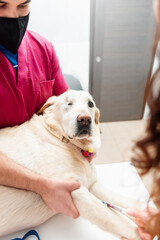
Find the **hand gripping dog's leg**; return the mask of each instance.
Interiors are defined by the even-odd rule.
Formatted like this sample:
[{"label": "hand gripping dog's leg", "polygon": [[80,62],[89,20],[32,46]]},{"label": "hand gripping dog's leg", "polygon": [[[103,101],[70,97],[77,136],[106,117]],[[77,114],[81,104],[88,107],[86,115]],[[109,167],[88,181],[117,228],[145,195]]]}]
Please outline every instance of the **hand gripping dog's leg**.
[{"label": "hand gripping dog's leg", "polygon": [[111,233],[118,237],[120,237],[125,236],[131,240],[140,240],[140,239],[136,225],[126,217],[115,212],[112,209],[108,208],[97,198],[84,187],[81,187],[81,188],[72,192],[72,194],[73,200],[81,216],[96,225],[103,230]]}]

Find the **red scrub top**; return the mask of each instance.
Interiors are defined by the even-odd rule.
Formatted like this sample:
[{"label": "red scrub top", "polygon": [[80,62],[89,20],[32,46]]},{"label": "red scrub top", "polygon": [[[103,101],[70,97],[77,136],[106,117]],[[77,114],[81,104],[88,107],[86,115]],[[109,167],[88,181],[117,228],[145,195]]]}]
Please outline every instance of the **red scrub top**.
[{"label": "red scrub top", "polygon": [[55,95],[59,95],[66,91],[68,87],[65,81],[60,68],[59,63],[52,45],[51,43],[39,35],[27,30],[18,51],[18,72],[15,70],[7,58],[0,52],[0,128],[7,127],[18,125],[30,119],[35,112],[37,112],[50,96]]}]

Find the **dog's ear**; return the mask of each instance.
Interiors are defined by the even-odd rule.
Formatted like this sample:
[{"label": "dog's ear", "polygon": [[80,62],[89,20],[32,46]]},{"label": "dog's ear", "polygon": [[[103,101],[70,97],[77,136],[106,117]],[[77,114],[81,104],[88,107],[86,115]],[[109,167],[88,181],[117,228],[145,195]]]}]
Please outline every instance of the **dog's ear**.
[{"label": "dog's ear", "polygon": [[54,97],[50,97],[46,102],[36,114],[38,115],[42,115],[44,113],[45,109],[49,108],[50,106],[54,105],[56,97],[57,96],[52,96]]},{"label": "dog's ear", "polygon": [[98,108],[96,108],[95,113],[95,123],[98,124],[99,124],[100,114],[100,112]]}]

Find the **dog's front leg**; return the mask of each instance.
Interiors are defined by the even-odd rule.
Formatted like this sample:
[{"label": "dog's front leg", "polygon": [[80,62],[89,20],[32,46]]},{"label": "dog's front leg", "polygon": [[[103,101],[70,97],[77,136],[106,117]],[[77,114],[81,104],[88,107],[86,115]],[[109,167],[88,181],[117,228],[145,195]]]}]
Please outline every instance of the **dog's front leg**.
[{"label": "dog's front leg", "polygon": [[104,204],[84,187],[81,187],[81,188],[74,191],[72,193],[73,200],[81,216],[96,225],[103,230],[111,233],[118,237],[125,236],[132,240],[140,240],[136,225],[132,222],[126,218],[126,217],[116,213],[111,209],[107,208]]},{"label": "dog's front leg", "polygon": [[90,187],[89,191],[94,195],[101,200],[107,201],[108,202],[119,206],[123,208],[137,208],[139,209],[144,208],[145,204],[144,202],[139,202],[141,201],[134,200],[128,197],[123,196],[114,192],[111,190],[106,188],[98,181],[97,181]]}]

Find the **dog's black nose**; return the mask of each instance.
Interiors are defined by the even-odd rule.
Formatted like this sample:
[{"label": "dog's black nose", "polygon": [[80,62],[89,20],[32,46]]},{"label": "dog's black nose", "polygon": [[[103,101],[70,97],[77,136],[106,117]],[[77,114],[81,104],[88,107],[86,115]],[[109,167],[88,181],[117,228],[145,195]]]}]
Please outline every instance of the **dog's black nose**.
[{"label": "dog's black nose", "polygon": [[77,118],[77,120],[78,124],[82,126],[86,126],[90,125],[92,121],[90,116],[86,115],[82,114],[84,115],[80,114]]}]

